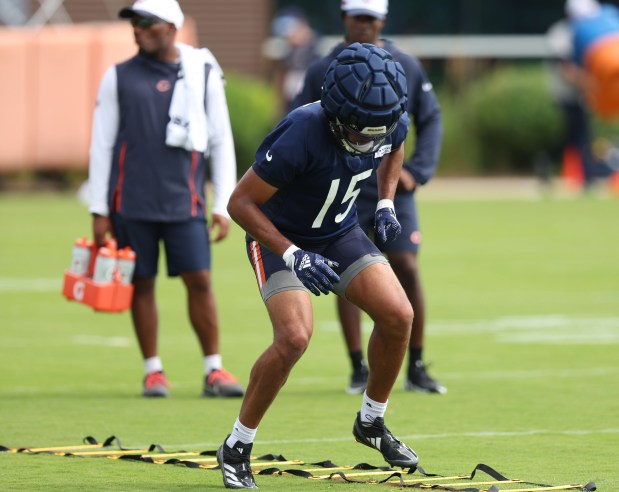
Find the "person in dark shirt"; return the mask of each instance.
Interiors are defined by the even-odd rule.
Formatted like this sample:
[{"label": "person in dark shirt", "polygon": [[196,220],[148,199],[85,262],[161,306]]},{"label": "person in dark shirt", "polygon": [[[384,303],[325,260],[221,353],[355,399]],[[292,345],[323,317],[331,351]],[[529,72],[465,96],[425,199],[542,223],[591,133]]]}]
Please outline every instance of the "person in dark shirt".
[{"label": "person in dark shirt", "polygon": [[[226,238],[229,228],[229,216],[226,210],[227,201],[236,182],[236,161],[224,89],[223,73],[210,51],[175,42],[177,31],[183,24],[184,16],[176,0],[138,0],[133,6],[122,9],[119,16],[130,20],[139,53],[129,60],[109,68],[102,79],[94,113],[89,173],[90,212],[93,216],[94,241],[101,246],[111,234],[121,247],[130,246],[137,254],[133,282],[132,319],[144,362],[143,397],[164,397],[168,395],[168,383],[158,351],[158,314],[155,296],[155,283],[158,267],[160,241],[165,245],[168,275],[181,277],[187,290],[189,318],[198,338],[204,358],[204,378],[202,390],[204,396],[243,396],[243,390],[234,377],[223,368],[219,347],[219,331],[216,306],[210,275],[210,234],[215,242]],[[210,157],[214,194],[210,227],[206,229],[206,154]]]},{"label": "person in dark shirt", "polygon": [[359,228],[355,205],[360,186],[377,173],[376,234],[380,245],[395,239],[401,230],[392,203],[403,160],[404,145],[409,123],[406,107],[406,81],[402,67],[385,51],[372,45],[355,43],[341,52],[330,66],[324,79],[321,100],[290,112],[259,146],[254,163],[235,188],[228,206],[229,214],[247,233],[247,252],[273,327],[273,341],[254,364],[240,412],[232,431],[216,452],[226,488],[257,489],[251,470],[250,455],[258,426],[309,343],[313,329],[311,293],[318,295],[333,292],[348,299],[369,314],[375,322],[374,332],[369,342],[369,378],[361,406],[353,425],[353,435],[358,442],[378,450],[390,465],[415,468],[419,459],[413,450],[395,438],[383,422],[387,402],[405,355],[414,312],[393,271],[374,243]]},{"label": "person in dark shirt", "polygon": [[[415,150],[410,160],[404,163],[394,201],[403,231],[397,240],[381,249],[386,255],[415,310],[415,314],[409,346],[409,359],[405,389],[416,391],[442,394],[447,392],[447,388],[430,376],[423,361],[425,321],[425,305],[417,258],[421,240],[415,201],[415,191],[417,186],[426,184],[432,177],[437,166],[442,138],[442,125],[441,112],[430,82],[418,59],[402,52],[393,43],[380,37],[388,9],[388,0],[342,0],[341,13],[346,32],[344,41],[335,46],[329,54],[308,67],[302,88],[292,103],[293,108],[317,100],[320,96],[322,79],[331,61],[348,45],[355,42],[371,43],[388,51],[403,67],[406,75],[408,88],[408,110],[416,130]],[[353,371],[347,391],[352,394],[362,393],[367,383],[367,366],[362,349],[361,318],[360,310],[343,298],[338,298],[338,311]],[[376,188],[369,183],[361,191],[357,204],[360,225],[367,234],[372,234]]]}]

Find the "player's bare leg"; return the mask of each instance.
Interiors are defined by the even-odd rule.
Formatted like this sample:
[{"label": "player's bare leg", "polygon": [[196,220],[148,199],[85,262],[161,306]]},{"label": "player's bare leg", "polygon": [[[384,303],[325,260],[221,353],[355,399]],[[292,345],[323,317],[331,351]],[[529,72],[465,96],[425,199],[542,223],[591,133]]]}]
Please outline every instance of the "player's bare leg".
[{"label": "player's bare leg", "polygon": [[368,346],[369,377],[360,412],[358,413],[353,426],[353,435],[358,442],[379,451],[385,460],[392,466],[412,468],[418,464],[418,456],[411,448],[396,438],[385,425],[384,418],[389,396],[407,350],[413,316],[413,309],[390,266],[376,263],[366,268],[353,279],[347,289],[346,294],[348,298],[368,313],[375,323]]},{"label": "player's bare leg", "polygon": [[258,359],[251,370],[250,379],[241,408],[239,418],[242,424],[250,428],[257,428],[261,420],[287,379],[293,367],[307,349],[313,330],[313,316],[311,302],[309,293],[299,290],[291,290],[278,293],[270,297],[265,303],[273,326],[274,334],[273,342]]},{"label": "player's bare leg", "polygon": [[387,257],[392,268],[397,277],[414,309],[415,316],[412,326],[411,337],[409,345],[412,348],[422,348],[424,341],[425,303],[416,260],[416,253],[408,252],[391,252],[387,253]]},{"label": "player's bare leg", "polygon": [[369,397],[380,402],[386,402],[400,370],[407,349],[413,317],[413,309],[391,268],[384,264],[373,264],[358,274],[351,282],[346,292],[347,298],[366,312],[371,317],[375,324],[368,345],[368,362],[370,370],[366,392]]}]

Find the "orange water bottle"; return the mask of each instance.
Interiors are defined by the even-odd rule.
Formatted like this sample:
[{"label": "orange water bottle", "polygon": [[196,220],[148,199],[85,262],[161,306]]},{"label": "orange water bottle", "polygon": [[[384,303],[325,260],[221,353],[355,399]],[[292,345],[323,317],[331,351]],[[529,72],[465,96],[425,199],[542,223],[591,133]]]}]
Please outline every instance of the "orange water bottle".
[{"label": "orange water bottle", "polygon": [[133,274],[135,267],[136,254],[130,247],[126,247],[119,250],[117,254],[117,264],[120,282],[124,284],[130,284],[132,280]]},{"label": "orange water bottle", "polygon": [[93,277],[93,281],[96,283],[110,283],[113,281],[116,268],[117,259],[116,258],[116,251],[110,247],[104,246],[99,248],[96,256]]},{"label": "orange water bottle", "polygon": [[74,275],[84,276],[87,274],[89,266],[93,242],[85,237],[76,239],[72,252],[70,270]]}]

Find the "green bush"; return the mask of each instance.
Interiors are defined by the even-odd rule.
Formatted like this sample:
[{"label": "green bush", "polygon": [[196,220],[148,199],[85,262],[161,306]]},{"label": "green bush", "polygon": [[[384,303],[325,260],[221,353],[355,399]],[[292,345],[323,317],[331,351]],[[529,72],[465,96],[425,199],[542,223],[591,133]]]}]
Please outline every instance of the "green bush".
[{"label": "green bush", "polygon": [[238,175],[242,176],[254,161],[255,153],[259,145],[267,134],[271,131],[277,122],[278,114],[278,105],[276,95],[271,85],[260,80],[243,75],[226,73],[226,93],[235,145]]},{"label": "green bush", "polygon": [[465,110],[460,97],[454,92],[439,88],[436,93],[442,111],[443,137],[439,162],[436,173],[439,176],[467,176],[479,174],[478,166],[479,158],[478,146],[474,140],[470,127],[464,123]]},{"label": "green bush", "polygon": [[560,143],[563,133],[563,126],[560,112],[549,96],[544,66],[540,65],[499,68],[472,83],[466,93],[461,124],[463,129],[469,129],[473,140],[478,147],[479,155],[479,169],[484,173],[498,173],[505,172],[528,173],[534,170],[535,160],[540,153],[556,147]]}]

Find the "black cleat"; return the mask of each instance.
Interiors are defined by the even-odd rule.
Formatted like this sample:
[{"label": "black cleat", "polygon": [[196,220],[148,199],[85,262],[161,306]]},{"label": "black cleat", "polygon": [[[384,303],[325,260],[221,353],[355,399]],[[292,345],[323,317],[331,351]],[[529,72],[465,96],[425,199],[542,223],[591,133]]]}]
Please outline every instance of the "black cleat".
[{"label": "black cleat", "polygon": [[382,417],[376,418],[372,423],[362,423],[360,419],[360,413],[358,413],[353,428],[353,434],[357,442],[377,450],[382,454],[385,461],[392,467],[413,468],[417,466],[419,459],[416,453],[409,447],[394,437],[386,426]]},{"label": "black cleat", "polygon": [[258,489],[253,477],[250,464],[250,455],[253,443],[244,444],[239,441],[231,448],[224,442],[219,448],[216,454],[218,463],[222,471],[224,486],[229,489]]},{"label": "black cleat", "polygon": [[428,393],[447,394],[447,388],[430,376],[427,371],[427,367],[420,361],[418,361],[409,369],[407,378],[405,382],[404,389],[408,391],[412,391]]}]

